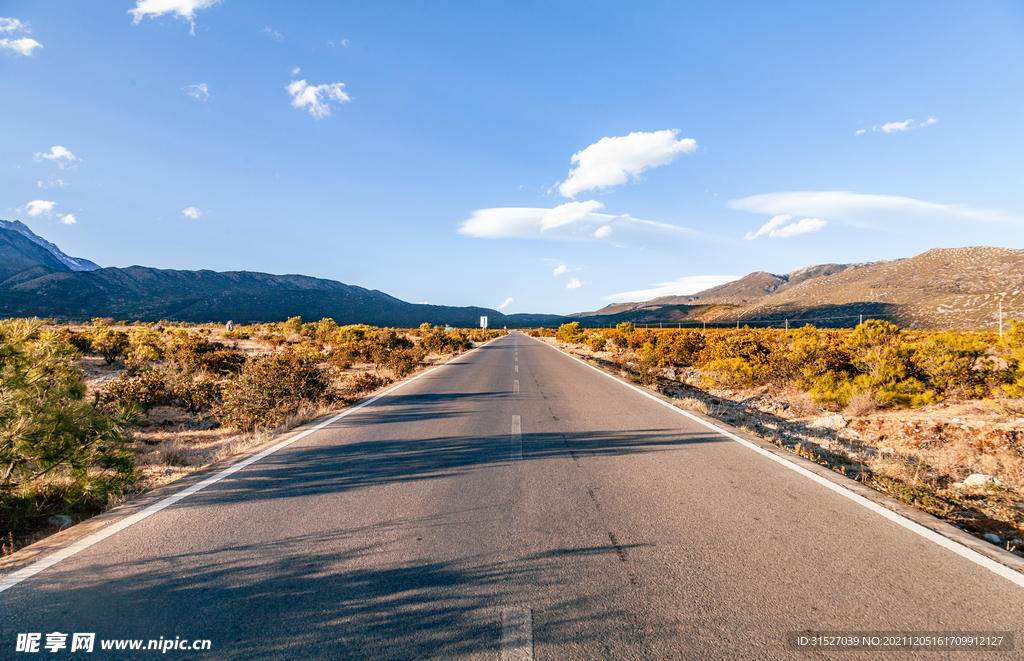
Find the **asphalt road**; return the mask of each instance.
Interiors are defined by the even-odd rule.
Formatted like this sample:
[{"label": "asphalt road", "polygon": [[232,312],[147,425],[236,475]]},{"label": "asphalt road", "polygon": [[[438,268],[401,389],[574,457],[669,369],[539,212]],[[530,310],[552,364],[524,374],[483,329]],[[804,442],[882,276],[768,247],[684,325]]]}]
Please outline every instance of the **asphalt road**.
[{"label": "asphalt road", "polygon": [[[16,653],[17,633],[76,632],[96,632],[94,658],[341,659],[512,659],[558,659],[1024,658],[1024,639],[1008,653],[797,652],[787,647],[786,632],[816,630],[860,632],[1023,632],[1024,589],[522,334],[512,333],[427,374],[360,410],[0,593],[0,658],[77,658],[81,654]],[[159,639],[210,639],[210,651],[101,651],[100,639]]]}]

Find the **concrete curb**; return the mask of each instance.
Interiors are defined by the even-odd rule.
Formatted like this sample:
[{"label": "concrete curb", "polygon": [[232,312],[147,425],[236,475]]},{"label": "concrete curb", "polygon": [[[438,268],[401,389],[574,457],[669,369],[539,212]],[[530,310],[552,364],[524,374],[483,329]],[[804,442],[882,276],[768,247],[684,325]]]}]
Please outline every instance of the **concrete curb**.
[{"label": "concrete curb", "polygon": [[[708,415],[681,407],[676,400],[649,389],[643,389],[650,395],[703,421],[706,425],[741,438],[745,441],[788,462],[796,465],[840,487],[856,494],[936,533],[1016,572],[1024,574],[1024,560],[1016,555],[978,538],[932,515],[894,499],[826,467],[782,449],[760,437],[732,426]],[[595,361],[587,360],[562,349],[559,345],[540,341],[574,359],[596,368],[629,387],[639,387],[607,369]]]}]

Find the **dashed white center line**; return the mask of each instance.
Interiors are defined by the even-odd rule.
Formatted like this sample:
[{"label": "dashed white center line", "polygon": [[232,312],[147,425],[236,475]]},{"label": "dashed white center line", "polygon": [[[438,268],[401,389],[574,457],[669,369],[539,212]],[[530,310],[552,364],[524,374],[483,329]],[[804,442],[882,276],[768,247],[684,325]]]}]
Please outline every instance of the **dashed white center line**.
[{"label": "dashed white center line", "polygon": [[513,392],[515,393],[519,393],[520,389],[519,380],[514,380]]},{"label": "dashed white center line", "polygon": [[532,611],[528,608],[508,608],[503,611],[501,650],[501,661],[533,661]]},{"label": "dashed white center line", "polygon": [[518,365],[513,366],[516,368],[514,370],[517,374],[519,370],[518,369]]},{"label": "dashed white center line", "polygon": [[512,415],[511,443],[511,447],[510,460],[522,460],[522,440],[521,415]]}]

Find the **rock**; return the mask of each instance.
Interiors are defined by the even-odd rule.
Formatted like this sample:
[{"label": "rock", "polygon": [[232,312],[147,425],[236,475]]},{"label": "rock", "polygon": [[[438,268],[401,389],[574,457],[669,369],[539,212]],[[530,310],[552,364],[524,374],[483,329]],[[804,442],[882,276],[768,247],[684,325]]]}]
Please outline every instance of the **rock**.
[{"label": "rock", "polygon": [[55,525],[63,529],[73,524],[72,518],[62,514],[57,514],[52,516],[47,519],[47,523],[51,525]]},{"label": "rock", "polygon": [[983,536],[985,540],[990,542],[994,544],[1001,544],[1002,542],[1001,538],[997,535],[992,533],[988,533]]},{"label": "rock", "polygon": [[834,414],[813,419],[808,424],[808,426],[814,428],[841,429],[846,427],[847,421],[845,417],[841,414]]},{"label": "rock", "polygon": [[992,476],[976,473],[969,476],[962,482],[965,487],[973,487],[982,486],[990,482],[994,482],[996,481]]},{"label": "rock", "polygon": [[174,470],[170,468],[168,468],[164,470],[165,475],[166,474],[173,474],[174,472]]},{"label": "rock", "polygon": [[226,324],[226,330],[231,332],[234,328],[234,324],[232,320],[229,320]]}]

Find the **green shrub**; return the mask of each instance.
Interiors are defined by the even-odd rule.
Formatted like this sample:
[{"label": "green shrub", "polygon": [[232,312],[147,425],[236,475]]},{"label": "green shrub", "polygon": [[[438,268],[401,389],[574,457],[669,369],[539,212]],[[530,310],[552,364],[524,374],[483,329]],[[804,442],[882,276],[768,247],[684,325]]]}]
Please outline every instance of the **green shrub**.
[{"label": "green shrub", "polygon": [[229,382],[223,391],[223,401],[219,408],[227,423],[242,430],[249,430],[278,425],[305,405],[323,403],[329,400],[329,381],[325,371],[312,362],[290,351],[286,351],[270,356],[261,357],[246,363],[237,377]]},{"label": "green shrub", "polygon": [[199,377],[194,379],[186,380],[174,385],[172,391],[173,397],[180,402],[183,407],[190,412],[195,413],[213,408],[221,401],[221,390],[218,384],[214,379],[207,377]]},{"label": "green shrub", "polygon": [[558,330],[556,336],[559,341],[567,343],[581,343],[585,341],[586,337],[580,323],[575,321],[570,323],[561,325]]},{"label": "green shrub", "polygon": [[228,374],[237,373],[247,361],[243,353],[229,349],[218,343],[211,342],[205,338],[191,334],[183,334],[173,339],[166,347],[166,356],[171,367],[185,374],[190,374],[205,371],[215,374]]},{"label": "green shrub", "polygon": [[587,339],[587,344],[591,351],[596,352],[603,351],[607,343],[607,338],[603,335],[597,335]]},{"label": "green shrub", "polygon": [[163,376],[155,370],[147,369],[134,376],[122,373],[119,378],[107,384],[105,389],[108,396],[122,405],[136,404],[144,410],[163,402],[166,398],[166,386]]},{"label": "green shrub", "polygon": [[991,362],[982,360],[991,346],[976,336],[946,333],[929,336],[916,350],[915,361],[926,377],[929,386],[940,393],[947,394],[957,394],[969,397],[982,397],[988,393],[987,383],[991,375]]},{"label": "green shrub", "polygon": [[124,355],[130,344],[128,334],[112,329],[105,325],[98,325],[90,334],[90,342],[92,349],[101,355],[107,364],[112,364]]},{"label": "green shrub", "polygon": [[760,383],[779,376],[777,368],[781,361],[777,352],[776,340],[771,331],[764,330],[742,329],[744,330],[709,333],[705,341],[705,345],[698,357],[697,364],[705,373],[703,379],[712,384],[745,385]]}]

